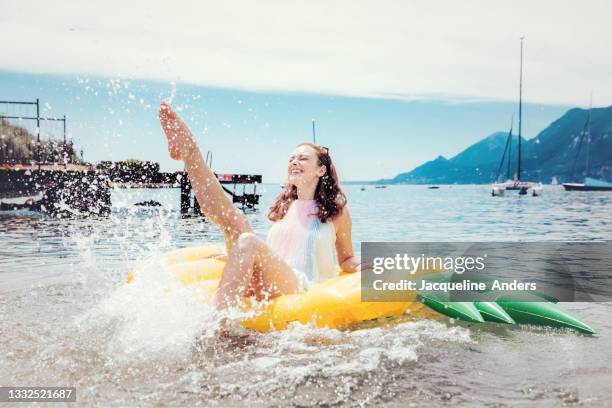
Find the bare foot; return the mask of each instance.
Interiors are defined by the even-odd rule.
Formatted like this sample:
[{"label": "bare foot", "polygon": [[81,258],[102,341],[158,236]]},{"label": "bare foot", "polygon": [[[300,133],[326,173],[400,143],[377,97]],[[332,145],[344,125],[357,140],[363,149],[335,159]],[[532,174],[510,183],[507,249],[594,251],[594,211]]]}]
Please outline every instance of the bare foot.
[{"label": "bare foot", "polygon": [[196,147],[196,143],[189,128],[166,101],[162,101],[160,105],[159,114],[160,123],[168,141],[168,149],[171,158],[177,160],[184,160]]}]

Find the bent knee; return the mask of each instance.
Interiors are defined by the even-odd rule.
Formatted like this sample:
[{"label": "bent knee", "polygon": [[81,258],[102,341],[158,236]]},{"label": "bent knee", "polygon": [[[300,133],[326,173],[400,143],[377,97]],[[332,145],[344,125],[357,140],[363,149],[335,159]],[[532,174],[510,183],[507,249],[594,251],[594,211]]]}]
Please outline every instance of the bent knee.
[{"label": "bent knee", "polygon": [[242,232],[238,237],[236,244],[239,248],[243,249],[251,249],[257,246],[260,242],[258,237],[252,232]]}]

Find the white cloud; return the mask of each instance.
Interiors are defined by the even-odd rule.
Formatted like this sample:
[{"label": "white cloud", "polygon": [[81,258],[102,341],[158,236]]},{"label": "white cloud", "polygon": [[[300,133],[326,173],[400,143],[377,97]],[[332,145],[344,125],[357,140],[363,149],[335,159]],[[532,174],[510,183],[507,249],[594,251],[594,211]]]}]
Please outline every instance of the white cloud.
[{"label": "white cloud", "polygon": [[23,72],[83,74],[183,81],[197,84],[256,90],[299,91],[363,96],[460,100],[467,99],[515,100],[517,95],[519,36],[526,35],[525,100],[534,102],[575,105],[587,104],[589,92],[593,89],[595,106],[612,102],[612,25],[608,24],[612,11],[612,1],[596,1],[300,1],[190,2],[109,0],[102,2],[62,1],[0,0],[0,47],[2,51],[0,69]]}]

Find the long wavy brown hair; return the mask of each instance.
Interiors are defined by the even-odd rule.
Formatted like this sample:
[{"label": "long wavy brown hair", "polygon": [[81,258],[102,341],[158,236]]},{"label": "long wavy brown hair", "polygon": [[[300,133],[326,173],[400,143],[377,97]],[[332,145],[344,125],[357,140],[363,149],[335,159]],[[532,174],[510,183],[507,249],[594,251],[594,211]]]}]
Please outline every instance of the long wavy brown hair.
[{"label": "long wavy brown hair", "polygon": [[[322,222],[326,222],[340,214],[347,202],[347,198],[340,188],[337,172],[327,149],[323,147],[310,143],[303,143],[297,146],[307,146],[316,151],[319,165],[325,166],[326,173],[320,177],[315,192],[315,198],[318,208],[318,217]],[[298,198],[296,186],[288,183],[269,210],[268,218],[272,221],[277,221],[282,219],[286,214],[289,208],[290,204]]]}]

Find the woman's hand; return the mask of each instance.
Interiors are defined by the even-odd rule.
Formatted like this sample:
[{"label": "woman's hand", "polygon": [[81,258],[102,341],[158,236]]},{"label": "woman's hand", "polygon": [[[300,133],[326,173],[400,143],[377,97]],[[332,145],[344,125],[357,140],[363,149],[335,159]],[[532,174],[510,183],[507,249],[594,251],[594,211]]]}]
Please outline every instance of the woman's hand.
[{"label": "woman's hand", "polygon": [[353,273],[354,272],[360,272],[361,270],[361,261],[359,257],[355,256],[351,256],[351,257],[345,260],[340,266],[342,270],[342,271],[347,272]]}]

